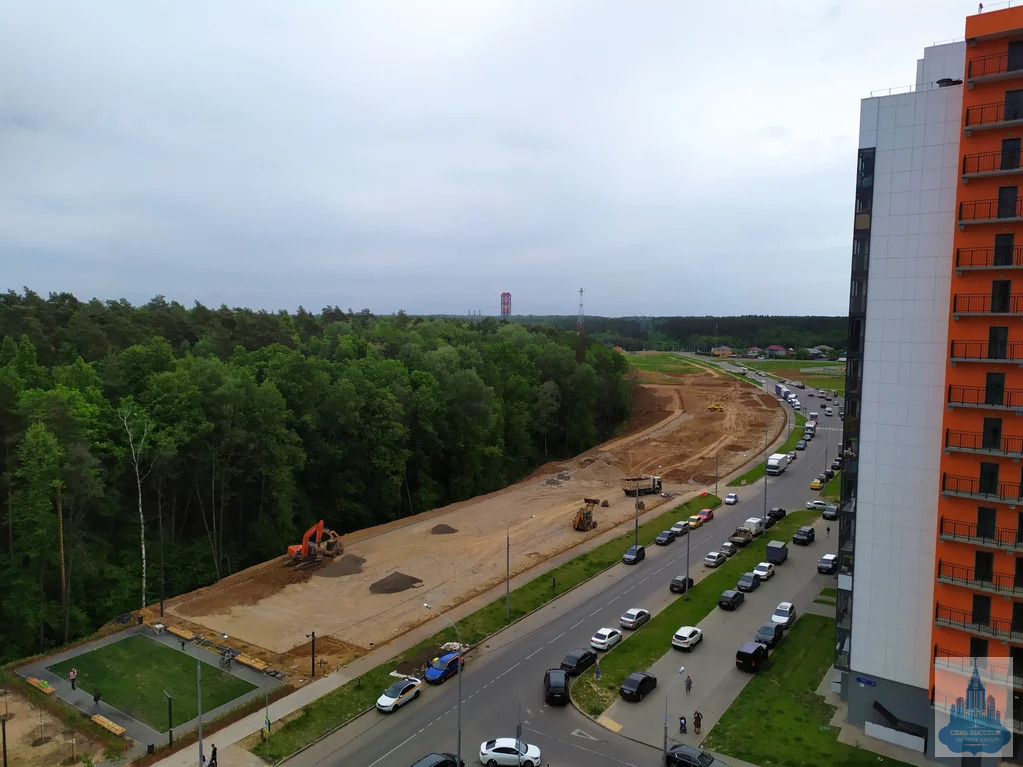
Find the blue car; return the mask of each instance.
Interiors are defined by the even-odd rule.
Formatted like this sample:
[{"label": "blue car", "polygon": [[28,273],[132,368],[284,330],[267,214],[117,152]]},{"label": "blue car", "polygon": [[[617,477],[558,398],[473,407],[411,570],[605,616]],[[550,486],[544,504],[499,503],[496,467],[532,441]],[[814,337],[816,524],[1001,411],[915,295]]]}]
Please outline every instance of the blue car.
[{"label": "blue car", "polygon": [[[426,670],[425,677],[426,681],[437,684],[441,683],[457,672],[459,654],[456,652],[451,652],[434,659]],[[463,669],[465,661],[463,656],[462,663]]]}]

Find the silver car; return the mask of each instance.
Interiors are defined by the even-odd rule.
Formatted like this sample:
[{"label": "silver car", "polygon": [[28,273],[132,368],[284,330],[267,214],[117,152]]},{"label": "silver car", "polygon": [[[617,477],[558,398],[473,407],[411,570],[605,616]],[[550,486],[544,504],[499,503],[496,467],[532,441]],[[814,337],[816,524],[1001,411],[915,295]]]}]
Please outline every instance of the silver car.
[{"label": "silver car", "polygon": [[713,568],[717,567],[724,563],[727,559],[725,555],[719,551],[715,551],[707,554],[704,559],[703,562],[705,566]]}]

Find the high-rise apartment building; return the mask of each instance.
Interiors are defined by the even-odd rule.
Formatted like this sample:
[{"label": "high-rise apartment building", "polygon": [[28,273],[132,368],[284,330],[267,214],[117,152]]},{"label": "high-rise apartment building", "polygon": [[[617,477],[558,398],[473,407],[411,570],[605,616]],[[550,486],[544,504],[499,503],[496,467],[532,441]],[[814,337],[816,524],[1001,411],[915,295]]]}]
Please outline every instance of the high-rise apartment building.
[{"label": "high-rise apartment building", "polygon": [[[1023,6],[969,16],[964,41],[927,48],[918,64],[915,88],[862,101],[854,219],[845,428],[846,459],[839,527],[840,565],[836,619],[836,663],[851,722],[863,725],[868,734],[934,755],[933,711],[957,704],[934,691],[934,664],[959,670],[971,655],[989,659],[980,672],[1023,692],[1023,404],[1023,214],[1021,148],[1023,133]],[[1014,753],[1020,753],[1023,706],[1014,694]],[[1007,676],[1005,658],[1015,661],[1015,678]]]}]

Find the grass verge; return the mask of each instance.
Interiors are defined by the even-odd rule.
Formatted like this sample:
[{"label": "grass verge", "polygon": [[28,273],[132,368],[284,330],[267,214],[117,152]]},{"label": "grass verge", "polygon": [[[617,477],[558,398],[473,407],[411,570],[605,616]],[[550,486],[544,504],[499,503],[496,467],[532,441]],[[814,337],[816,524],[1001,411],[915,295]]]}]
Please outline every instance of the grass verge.
[{"label": "grass verge", "polygon": [[[304,707],[294,717],[272,732],[269,744],[256,744],[249,751],[269,762],[277,762],[344,724],[372,706],[383,689],[393,680],[388,674],[403,662],[411,662],[436,649],[439,645],[456,639],[455,631],[448,628]],[[634,531],[629,531],[529,582],[510,593],[511,621],[516,620],[620,561],[625,550],[634,540]],[[457,622],[462,643],[474,645],[504,628],[511,622],[505,619],[505,600],[500,598]],[[717,508],[722,501],[713,495],[700,496],[668,510],[639,526],[639,540],[649,545],[659,532],[704,508]]]},{"label": "grass verge", "polygon": [[822,597],[818,597],[813,600],[814,603],[823,605],[828,606],[834,606],[837,604],[836,600]]},{"label": "grass verge", "polygon": [[838,731],[828,726],[835,710],[814,692],[834,660],[834,619],[805,613],[773,653],[765,667],[753,677],[711,731],[706,744],[708,748],[766,767],[868,767],[910,767],[905,763],[837,742]]},{"label": "grass verge", "polygon": [[571,689],[572,699],[581,710],[592,716],[598,716],[612,704],[617,697],[619,686],[626,676],[634,671],[647,669],[671,647],[671,636],[682,625],[696,625],[716,607],[718,598],[724,589],[733,588],[739,576],[765,559],[766,542],[772,540],[789,540],[792,533],[818,515],[809,511],[797,511],[791,513],[762,536],[712,572],[692,589],[689,600],[679,597],[640,629],[632,633],[613,650],[600,658],[601,678],[597,681],[594,668],[589,669],[577,678]]},{"label": "grass verge", "polygon": [[[784,443],[775,452],[786,453],[795,450],[795,444],[803,438],[803,427],[807,418],[798,412],[794,413],[795,425],[791,433]],[[740,476],[728,483],[729,488],[751,484],[765,475],[766,462],[761,462]]]},{"label": "grass verge", "polygon": [[837,588],[825,587],[820,591],[819,596],[833,598],[837,598]]},{"label": "grass verge", "polygon": [[673,353],[662,353],[648,354],[629,354],[625,357],[633,367],[642,372],[652,372],[666,374],[687,374],[699,372],[699,367],[690,363],[690,361]]},{"label": "grass verge", "polygon": [[836,503],[840,501],[841,493],[841,474],[839,470],[835,475],[825,486],[820,493],[821,497],[825,500]]}]

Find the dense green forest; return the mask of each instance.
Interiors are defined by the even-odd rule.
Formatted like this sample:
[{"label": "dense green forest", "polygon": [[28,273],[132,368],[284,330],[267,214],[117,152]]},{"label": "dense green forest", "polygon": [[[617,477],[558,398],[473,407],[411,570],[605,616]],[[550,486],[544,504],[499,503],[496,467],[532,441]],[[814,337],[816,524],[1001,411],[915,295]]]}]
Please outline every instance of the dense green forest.
[{"label": "dense green forest", "polygon": [[170,303],[159,297],[138,308],[124,301],[80,301],[68,294],[41,296],[28,290],[0,295],[0,474],[3,598],[0,602],[4,660],[38,652],[91,632],[116,615],[208,583],[256,562],[281,554],[320,518],[342,533],[420,512],[506,486],[549,458],[575,454],[610,436],[629,414],[627,363],[621,355],[572,331],[504,322],[385,317],[328,307],[319,312],[273,313]]}]

